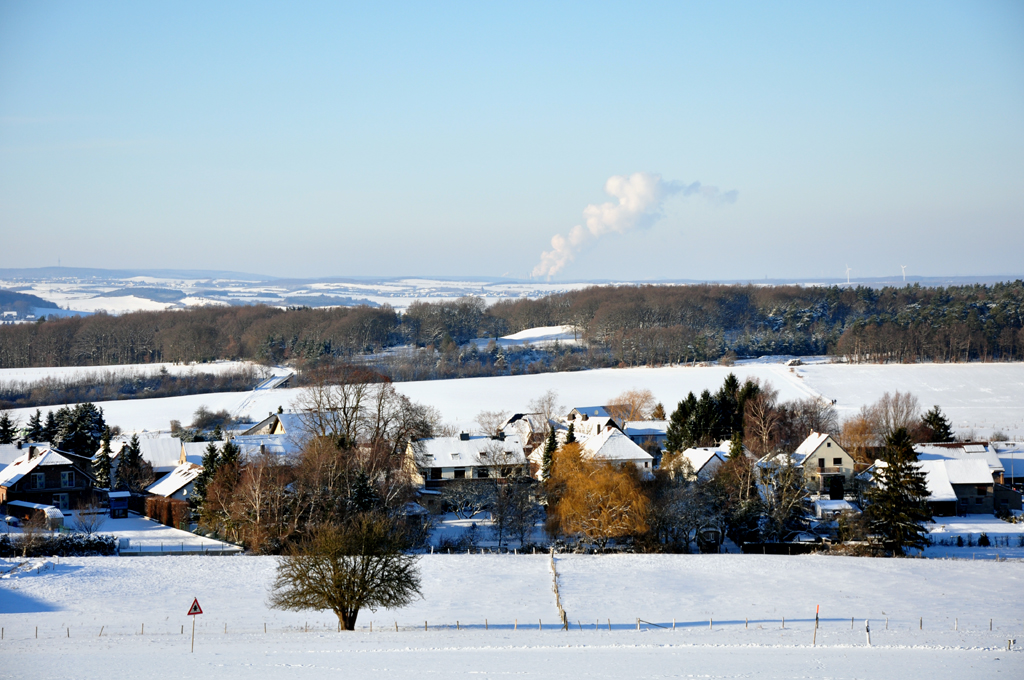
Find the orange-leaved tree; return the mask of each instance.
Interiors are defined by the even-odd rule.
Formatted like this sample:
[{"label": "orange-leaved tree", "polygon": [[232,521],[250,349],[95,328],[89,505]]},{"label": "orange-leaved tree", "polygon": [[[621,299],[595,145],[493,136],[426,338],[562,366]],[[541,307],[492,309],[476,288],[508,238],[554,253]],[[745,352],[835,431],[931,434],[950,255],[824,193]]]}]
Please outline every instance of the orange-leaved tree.
[{"label": "orange-leaved tree", "polygon": [[638,470],[631,463],[621,467],[605,461],[588,461],[581,458],[579,444],[567,444],[556,451],[551,476],[548,481],[549,506],[548,529],[550,533],[580,536],[603,547],[612,539],[642,534],[648,531],[647,519],[650,503],[641,486]]}]

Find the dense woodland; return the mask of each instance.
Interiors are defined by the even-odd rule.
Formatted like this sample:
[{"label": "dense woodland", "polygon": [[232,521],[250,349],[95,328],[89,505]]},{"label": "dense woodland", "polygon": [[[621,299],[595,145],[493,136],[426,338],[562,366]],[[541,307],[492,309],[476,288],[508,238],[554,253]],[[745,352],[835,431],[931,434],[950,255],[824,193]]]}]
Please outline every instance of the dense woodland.
[{"label": "dense woodland", "polygon": [[[571,369],[596,366],[657,364],[715,360],[731,356],[834,354],[851,360],[884,362],[1020,360],[1024,352],[1024,281],[1010,283],[939,288],[908,286],[903,288],[694,285],[594,287],[540,298],[501,301],[488,308],[480,299],[414,303],[404,314],[389,308],[280,309],[266,306],[210,307],[183,311],[141,312],[116,316],[101,314],[0,327],[0,367],[68,366],[245,359],[271,363],[290,361],[300,365],[329,358],[369,363],[397,380]],[[501,336],[531,327],[571,324],[585,343],[580,347],[557,347],[552,350],[502,350],[493,346],[480,350],[466,342],[474,338]]]}]

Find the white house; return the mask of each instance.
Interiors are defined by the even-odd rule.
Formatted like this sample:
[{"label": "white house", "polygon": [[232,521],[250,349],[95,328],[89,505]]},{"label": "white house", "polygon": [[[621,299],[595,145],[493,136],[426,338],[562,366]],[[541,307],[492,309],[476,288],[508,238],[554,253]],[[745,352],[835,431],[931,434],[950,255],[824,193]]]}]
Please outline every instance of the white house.
[{"label": "white house", "polygon": [[190,500],[196,479],[202,471],[202,467],[188,462],[181,464],[172,471],[146,489],[147,493],[177,500]]},{"label": "white house", "polygon": [[625,435],[638,445],[646,448],[646,445],[650,443],[656,444],[659,449],[664,449],[667,435],[668,420],[650,420],[646,421],[628,421],[623,424],[622,430]]},{"label": "white house", "polygon": [[713,477],[718,468],[727,461],[729,454],[728,444],[724,444],[717,447],[700,447],[688,448],[681,454],[691,465],[698,480],[703,482]]},{"label": "white house", "polygon": [[408,445],[407,454],[412,467],[410,471],[416,483],[432,488],[438,488],[448,481],[462,479],[483,479],[512,476],[518,474],[528,475],[527,460],[520,438],[514,435],[496,437],[464,434],[456,437],[441,437],[419,440]]},{"label": "white house", "polygon": [[803,469],[808,486],[820,492],[829,492],[835,479],[840,480],[844,489],[850,488],[855,472],[855,461],[829,434],[812,432],[792,455],[793,462]]},{"label": "white house", "polygon": [[581,456],[582,460],[605,461],[620,464],[632,463],[646,476],[653,475],[654,458],[616,428],[612,428],[590,438],[581,444]]}]

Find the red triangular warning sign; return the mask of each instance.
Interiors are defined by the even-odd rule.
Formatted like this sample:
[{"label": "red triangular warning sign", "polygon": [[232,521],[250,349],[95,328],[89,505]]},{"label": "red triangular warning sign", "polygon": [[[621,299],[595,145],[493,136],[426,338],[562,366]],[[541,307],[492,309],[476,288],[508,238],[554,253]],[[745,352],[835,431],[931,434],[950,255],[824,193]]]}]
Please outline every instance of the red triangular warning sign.
[{"label": "red triangular warning sign", "polygon": [[201,608],[198,602],[197,598],[195,598],[187,614],[188,615],[195,615],[203,613]]}]

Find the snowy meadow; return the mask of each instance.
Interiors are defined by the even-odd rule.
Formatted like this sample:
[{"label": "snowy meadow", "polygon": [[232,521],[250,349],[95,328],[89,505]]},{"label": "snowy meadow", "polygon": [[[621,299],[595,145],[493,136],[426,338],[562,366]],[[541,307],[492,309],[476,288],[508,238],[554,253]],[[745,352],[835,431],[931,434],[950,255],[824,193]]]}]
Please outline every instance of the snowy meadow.
[{"label": "snowy meadow", "polygon": [[[0,619],[4,628],[2,677],[99,677],[128,672],[137,677],[187,677],[216,674],[222,677],[451,677],[513,674],[528,677],[737,677],[977,677],[994,673],[1019,678],[1024,666],[1020,645],[1007,652],[1007,639],[1024,638],[1019,592],[1024,584],[1024,564],[1018,561],[879,559],[814,556],[667,555],[555,556],[557,579],[570,626],[564,631],[558,620],[548,555],[426,555],[420,560],[423,598],[400,610],[363,611],[355,633],[337,633],[337,620],[328,612],[285,612],[268,609],[266,600],[276,561],[268,557],[204,557],[70,558],[5,562],[0,587]],[[185,613],[195,597],[205,612],[196,619],[196,653],[189,653],[191,622]]]}]

